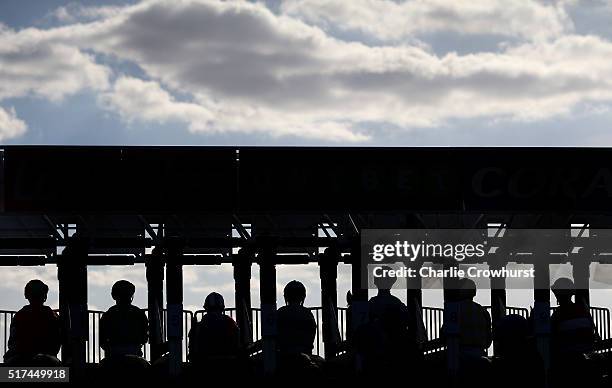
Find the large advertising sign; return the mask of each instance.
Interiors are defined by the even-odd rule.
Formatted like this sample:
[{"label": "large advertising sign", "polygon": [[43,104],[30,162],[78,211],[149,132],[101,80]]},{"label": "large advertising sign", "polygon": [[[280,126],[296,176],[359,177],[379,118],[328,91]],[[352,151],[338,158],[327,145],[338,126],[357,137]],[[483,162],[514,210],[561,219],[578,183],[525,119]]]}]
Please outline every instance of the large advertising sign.
[{"label": "large advertising sign", "polygon": [[604,149],[476,148],[382,148],[232,147],[4,147],[0,178],[4,211],[60,212],[70,211],[174,212],[193,211],[292,213],[317,212],[502,212],[507,211],[576,213],[612,211],[612,152]]}]

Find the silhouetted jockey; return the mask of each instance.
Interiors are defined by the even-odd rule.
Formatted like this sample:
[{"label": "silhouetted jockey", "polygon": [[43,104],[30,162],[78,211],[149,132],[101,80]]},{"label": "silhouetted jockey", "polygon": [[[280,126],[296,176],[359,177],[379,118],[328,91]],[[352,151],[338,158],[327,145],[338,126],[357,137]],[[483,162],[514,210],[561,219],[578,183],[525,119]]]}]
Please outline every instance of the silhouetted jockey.
[{"label": "silhouetted jockey", "polygon": [[277,340],[276,344],[278,353],[278,373],[281,378],[288,378],[289,380],[315,378],[324,359],[312,354],[317,327],[314,317],[310,310],[303,306],[306,295],[306,289],[301,282],[293,280],[284,287],[284,297],[286,305],[277,310]]},{"label": "silhouetted jockey", "polygon": [[491,323],[491,318],[489,312],[481,305],[472,300],[476,295],[476,284],[470,279],[465,278],[460,280],[458,293],[459,303],[459,315],[458,319],[459,329],[459,335],[458,342],[461,355],[478,357],[485,356],[492,342]]},{"label": "silhouetted jockey", "polygon": [[[373,279],[378,290],[377,295],[371,298],[368,303],[369,316],[371,320],[375,320],[381,322],[386,331],[391,330],[390,334],[400,334],[396,331],[406,332],[407,333],[410,315],[407,306],[398,298],[391,294],[391,290],[396,281],[395,277],[386,276]],[[383,270],[390,270],[390,267],[383,267]]]},{"label": "silhouetted jockey", "polygon": [[[391,294],[391,290],[397,279],[390,276],[374,278],[374,283],[378,290],[377,295],[368,300],[369,322],[359,328],[356,340],[356,348],[363,358],[363,365],[365,373],[372,373],[376,374],[384,369],[393,368],[410,360],[414,363],[422,355],[418,350],[416,341],[415,328],[411,324],[411,313],[405,304],[399,299]],[[383,270],[390,270],[390,267],[383,267]]]},{"label": "silhouetted jockey", "polygon": [[557,300],[558,306],[553,313],[551,317],[551,350],[553,355],[586,353],[591,350],[595,341],[597,340],[596,329],[589,311],[587,307],[580,303],[574,303],[571,298],[575,293],[574,283],[569,278],[558,278],[551,287],[551,288]]},{"label": "silhouetted jockey", "polygon": [[277,346],[280,353],[287,354],[312,354],[313,346],[316,334],[317,326],[313,315],[310,310],[303,306],[306,295],[306,289],[300,281],[292,280],[284,287],[284,297],[286,305],[278,309],[277,316]]},{"label": "silhouetted jockey", "polygon": [[558,278],[551,287],[557,301],[558,305],[551,317],[551,339],[550,343],[551,357],[551,386],[569,386],[578,385],[591,386],[594,378],[593,363],[589,359],[586,354],[590,352],[597,338],[595,327],[588,309],[584,304],[572,302],[572,297],[575,293],[574,283],[569,278]]},{"label": "silhouetted jockey", "polygon": [[189,340],[189,360],[195,363],[204,362],[212,358],[237,357],[239,349],[240,334],[239,329],[235,321],[230,317],[224,314],[225,308],[224,299],[220,294],[213,292],[206,297],[204,305],[206,312],[201,321],[194,324],[188,334]]},{"label": "silhouetted jockey", "polygon": [[142,356],[142,346],[148,341],[148,320],[144,311],[132,304],[135,288],[133,284],[125,280],[120,280],[115,283],[112,288],[111,294],[116,304],[103,314],[100,320],[99,337],[100,335],[100,345],[105,352],[106,356],[111,358],[130,355],[135,356]]},{"label": "silhouetted jockey", "polygon": [[545,375],[543,362],[537,350],[530,328],[528,321],[523,317],[515,314],[511,314],[502,318],[496,326],[494,335],[495,339],[495,357],[493,361],[494,372],[492,376],[504,376],[498,379],[497,383],[500,387],[514,388],[519,386],[526,387],[543,387],[545,382]]},{"label": "silhouetted jockey", "polygon": [[470,279],[464,278],[458,280],[456,287],[448,290],[446,296],[449,302],[457,304],[457,319],[455,336],[451,337],[452,334],[448,333],[444,325],[441,329],[441,339],[449,344],[452,339],[457,347],[459,359],[457,381],[458,386],[464,386],[479,387],[489,383],[488,377],[491,372],[491,362],[485,357],[492,341],[491,318],[487,310],[472,299],[476,296],[476,284]]},{"label": "silhouetted jockey", "polygon": [[8,350],[4,356],[5,363],[17,363],[30,360],[39,355],[56,356],[60,349],[61,339],[60,323],[58,315],[49,307],[44,305],[48,292],[48,286],[39,280],[31,280],[25,285],[24,296],[30,303],[16,313],[12,320],[10,327],[10,336],[8,342]]}]

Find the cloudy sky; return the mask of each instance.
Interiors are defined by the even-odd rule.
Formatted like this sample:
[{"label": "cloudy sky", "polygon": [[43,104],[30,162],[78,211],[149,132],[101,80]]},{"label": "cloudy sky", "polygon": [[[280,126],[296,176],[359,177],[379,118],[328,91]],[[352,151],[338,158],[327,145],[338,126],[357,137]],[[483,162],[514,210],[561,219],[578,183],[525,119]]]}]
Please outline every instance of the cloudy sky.
[{"label": "cloudy sky", "polygon": [[[612,146],[612,0],[270,0],[264,1],[172,0],[133,1],[1,0],[0,5],[0,144],[106,144],[265,145],[414,146],[511,145]],[[143,267],[89,268],[90,309],[106,309],[111,303],[109,289],[113,281],[121,277],[133,280],[139,288],[135,300],[142,305],[146,299]],[[216,289],[232,300],[231,267],[185,268],[185,305],[198,308],[207,292]],[[57,305],[55,267],[4,269],[0,272],[0,306],[13,309],[22,304],[22,284],[34,277],[44,278],[52,287],[50,304]],[[279,269],[279,291],[290,278],[302,279],[312,290],[307,303],[319,304],[317,266]],[[340,270],[340,301],[350,285],[347,267]],[[530,305],[530,293],[525,294],[509,304]],[[440,305],[441,293],[434,292],[425,300]],[[257,268],[254,268],[253,295],[257,305]],[[611,299],[603,292],[600,305]],[[488,304],[488,295],[482,292],[481,301]]]},{"label": "cloudy sky", "polygon": [[127,1],[1,0],[0,5],[0,144],[118,144],[415,145],[612,145],[610,130],[612,87],[612,0],[407,0],[275,0],[261,1],[179,0]]}]

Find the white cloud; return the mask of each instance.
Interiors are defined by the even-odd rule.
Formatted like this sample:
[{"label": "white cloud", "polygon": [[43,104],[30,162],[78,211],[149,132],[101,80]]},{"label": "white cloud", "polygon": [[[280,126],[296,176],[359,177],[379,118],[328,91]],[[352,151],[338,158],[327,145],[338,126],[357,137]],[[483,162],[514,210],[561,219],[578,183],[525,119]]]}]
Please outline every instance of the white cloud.
[{"label": "white cloud", "polygon": [[27,129],[27,124],[22,120],[17,117],[15,111],[12,107],[7,110],[3,109],[0,105],[0,141],[6,140],[17,137],[25,133]]},{"label": "white cloud", "polygon": [[[149,115],[150,109],[144,109],[141,117],[157,120],[185,120],[192,131],[266,131],[273,136],[290,135],[331,140],[366,140],[370,135],[355,129],[365,122],[392,124],[403,128],[438,126],[450,118],[494,117],[526,119],[538,119],[569,112],[577,102],[587,99],[608,99],[609,77],[612,67],[603,63],[608,59],[609,42],[599,39],[568,36],[510,47],[505,52],[438,56],[414,46],[389,46],[369,47],[359,43],[341,41],[330,37],[318,29],[286,16],[276,16],[261,5],[237,2],[195,1],[168,2],[155,1],[129,8],[113,21],[107,21],[108,28],[88,38],[92,48],[139,64],[151,78],[167,85],[169,89],[191,94],[195,103],[176,103],[154,83],[124,82],[122,86],[146,86],[159,103],[158,114]],[[557,50],[554,64],[537,52]],[[129,102],[114,106],[128,118]],[[596,80],[589,70],[595,62],[601,72]],[[588,51],[588,56],[577,56],[575,48],[581,45]],[[120,87],[112,101],[122,101],[121,94],[128,89]]]},{"label": "white cloud", "polygon": [[[460,4],[438,0],[399,3],[383,0],[373,3],[363,0],[347,2],[285,1],[279,15],[273,13],[261,3],[207,0],[151,0],[105,13],[101,12],[93,22],[82,22],[57,28],[0,32],[0,60],[9,59],[9,68],[0,70],[0,97],[34,95],[56,100],[85,88],[98,93],[101,107],[115,112],[127,122],[181,123],[194,133],[246,133],[340,142],[365,142],[378,136],[377,126],[403,129],[441,127],[453,119],[536,120],[570,114],[579,103],[609,104],[612,97],[611,43],[601,37],[572,35],[572,25],[561,4],[532,1],[510,2],[483,0]],[[502,35],[519,38],[493,52],[437,55],[418,45],[393,42],[404,36],[442,30],[466,34]],[[371,45],[337,39],[319,28],[327,22],[342,30],[360,29],[390,43]],[[110,82],[110,63],[135,63],[144,76],[128,73]],[[381,15],[396,9],[381,23]],[[421,19],[432,23],[419,24]]]},{"label": "white cloud", "polygon": [[0,289],[16,289],[22,291],[28,281],[35,279],[40,279],[49,286],[50,290],[57,290],[57,286],[58,282],[57,277],[57,271],[55,266],[43,266],[41,267],[4,267],[0,273]]},{"label": "white cloud", "polygon": [[85,89],[102,90],[108,87],[110,71],[106,66],[96,63],[92,55],[85,54],[75,46],[51,40],[45,38],[45,31],[31,29],[17,33],[10,31],[0,31],[0,93],[0,101],[7,98],[20,97],[31,95],[57,101],[68,95],[76,93]]},{"label": "white cloud", "polygon": [[[201,108],[191,107],[199,115],[211,113],[214,118],[201,128],[204,119],[189,127],[193,130],[252,131],[262,130],[274,135],[291,135],[332,140],[365,140],[370,136],[355,129],[361,123],[367,122],[392,124],[403,128],[437,126],[452,118],[495,117],[532,120],[568,113],[579,102],[586,100],[609,100],[612,67],[609,63],[610,42],[594,37],[566,36],[508,47],[504,52],[437,56],[415,46],[385,46],[369,47],[359,43],[336,40],[318,29],[286,16],[276,16],[261,5],[240,2],[190,1],[172,2],[153,1],[130,8],[94,38],[94,48],[139,64],[149,75],[174,90],[190,93]],[[187,109],[185,105],[163,103],[164,107],[174,106],[179,113]]]},{"label": "white cloud", "polygon": [[496,35],[530,40],[546,39],[559,36],[572,29],[572,23],[561,4],[548,4],[535,0],[508,1],[504,0],[481,0],[459,1],[435,0],[409,0],[403,1],[381,0],[284,0],[281,4],[281,11],[286,14],[320,26],[327,30],[337,30],[349,32],[359,32],[383,41],[396,41],[424,34],[443,31],[467,35]]},{"label": "white cloud", "polygon": [[146,294],[146,279],[143,265],[134,265],[132,266],[115,266],[89,267],[88,274],[88,285],[91,287],[95,287],[106,288],[109,296],[113,284],[117,281],[123,279],[132,282],[140,292]]},{"label": "white cloud", "polygon": [[252,106],[232,106],[215,102],[200,96],[201,103],[179,102],[155,81],[145,81],[130,77],[121,77],[115,83],[112,90],[101,94],[99,101],[105,109],[118,112],[121,117],[129,123],[134,121],[163,123],[177,122],[186,124],[191,132],[213,133],[218,132],[266,133],[273,136],[292,135],[305,138],[352,141],[364,140],[365,136],[353,133],[341,124],[327,122],[317,123],[299,123],[296,117],[292,119],[285,114]]},{"label": "white cloud", "polygon": [[[93,56],[84,53],[75,46],[51,41],[47,39],[40,39],[46,32],[32,29],[24,36],[0,25],[0,101],[10,98],[33,96],[59,102],[67,95],[72,95],[86,89],[99,91],[107,88],[109,84],[110,69],[103,65],[97,64]],[[27,124],[22,120],[18,118],[13,107],[7,110],[0,107],[0,141],[17,138],[27,132]]]},{"label": "white cloud", "polygon": [[72,23],[96,20],[102,18],[116,15],[121,12],[122,7],[118,6],[85,6],[79,3],[73,2],[59,7],[47,14],[45,18],[47,19],[54,20],[61,23]]},{"label": "white cloud", "polygon": [[207,127],[206,123],[212,119],[212,113],[200,105],[190,103],[178,102],[156,82],[142,80],[130,77],[121,77],[114,84],[112,90],[100,96],[100,103],[107,109],[118,111],[120,116],[129,122],[134,121],[151,121],[160,123],[173,122],[182,122],[193,126],[193,130]]}]

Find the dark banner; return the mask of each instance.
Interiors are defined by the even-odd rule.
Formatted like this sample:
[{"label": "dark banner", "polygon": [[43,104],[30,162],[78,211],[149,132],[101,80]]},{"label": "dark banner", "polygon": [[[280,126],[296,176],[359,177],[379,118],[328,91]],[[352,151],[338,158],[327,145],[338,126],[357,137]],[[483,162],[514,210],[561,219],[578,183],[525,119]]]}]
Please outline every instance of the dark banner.
[{"label": "dark banner", "polygon": [[484,148],[359,148],[271,148],[240,150],[240,205],[242,209],[254,210],[279,209],[337,211],[526,211],[571,213],[576,211],[597,212],[612,209],[612,151],[599,149]]},{"label": "dark banner", "polygon": [[600,213],[612,209],[612,151],[601,149],[482,148],[401,148],[193,147],[5,147],[2,185],[5,211],[58,212],[73,211],[168,212],[211,211],[304,213],[309,212],[464,212],[593,212]]},{"label": "dark banner", "polygon": [[236,190],[236,178],[235,153],[234,149],[150,148],[85,147],[28,147],[24,148],[5,148],[4,167],[5,210],[19,212],[109,211],[130,212],[217,211],[232,210]]},{"label": "dark banner", "polygon": [[448,163],[453,153],[443,150],[407,149],[303,148],[269,148],[265,149],[246,149],[240,151],[239,197],[241,210],[293,209],[304,211],[388,211],[410,209],[435,210],[452,210],[461,208],[461,168],[453,163]]}]

